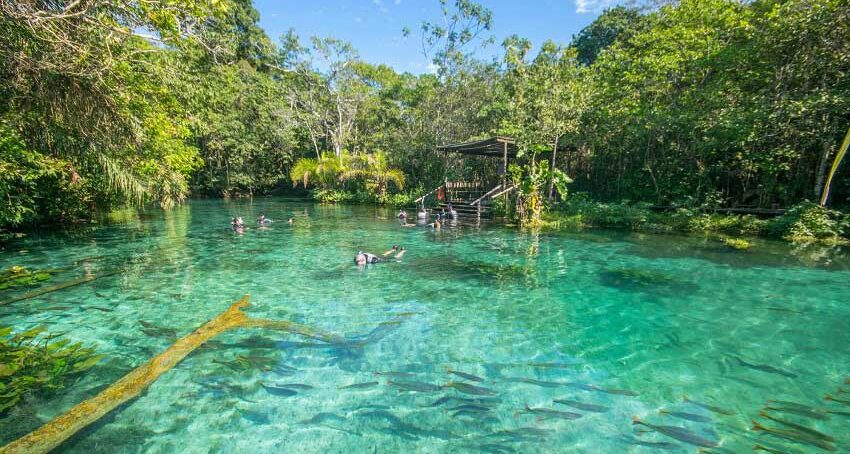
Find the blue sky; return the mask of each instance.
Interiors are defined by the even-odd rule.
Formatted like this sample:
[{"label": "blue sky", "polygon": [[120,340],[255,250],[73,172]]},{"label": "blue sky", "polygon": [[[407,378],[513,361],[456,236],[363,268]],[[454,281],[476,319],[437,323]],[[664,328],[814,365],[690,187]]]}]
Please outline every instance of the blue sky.
[{"label": "blue sky", "polygon": [[[429,61],[422,54],[418,30],[419,25],[423,20],[440,21],[442,17],[438,0],[253,0],[261,15],[260,24],[275,42],[288,28],[294,28],[304,42],[310,36],[331,36],[351,42],[364,60],[373,63],[386,63],[401,72],[423,73],[429,70]],[[507,35],[516,34],[529,39],[537,46],[547,39],[567,44],[571,37],[595,19],[604,7],[611,6],[612,0],[479,0],[493,12],[496,43],[476,54],[487,59],[501,51],[499,44]],[[414,31],[407,39],[402,36],[402,30],[406,25]]]}]

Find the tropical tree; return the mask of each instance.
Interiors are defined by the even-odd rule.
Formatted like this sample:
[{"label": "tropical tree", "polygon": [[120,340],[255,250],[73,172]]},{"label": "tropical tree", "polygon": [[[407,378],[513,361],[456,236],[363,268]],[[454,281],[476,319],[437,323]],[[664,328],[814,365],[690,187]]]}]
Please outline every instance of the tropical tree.
[{"label": "tropical tree", "polygon": [[387,192],[388,186],[391,183],[399,190],[403,189],[405,181],[404,173],[400,170],[389,167],[385,153],[378,151],[370,154],[363,154],[355,156],[349,169],[343,171],[340,175],[341,180],[360,179],[364,181],[367,191],[377,196],[379,200],[385,197]]},{"label": "tropical tree", "polygon": [[343,159],[339,159],[333,153],[323,153],[320,158],[302,158],[295,162],[290,171],[290,178],[295,188],[300,184],[305,188],[309,185],[317,185],[323,188],[328,188],[333,186],[340,180],[339,176],[346,171],[347,154],[343,154]]}]

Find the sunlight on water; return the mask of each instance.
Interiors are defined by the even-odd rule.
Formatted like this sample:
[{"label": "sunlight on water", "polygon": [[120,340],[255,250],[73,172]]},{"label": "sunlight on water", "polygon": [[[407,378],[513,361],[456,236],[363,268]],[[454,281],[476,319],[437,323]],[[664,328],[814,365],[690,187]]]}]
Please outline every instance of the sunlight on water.
[{"label": "sunlight on water", "polygon": [[[92,343],[109,357],[66,392],[47,400],[32,399],[0,420],[0,443],[10,442],[87,398],[250,293],[252,316],[295,321],[345,335],[350,341],[334,345],[273,331],[242,329],[221,335],[155,382],[145,393],[64,444],[61,452],[318,452],[694,452],[701,441],[721,445],[715,452],[745,452],[756,444],[797,452],[816,452],[819,448],[750,430],[768,400],[791,401],[821,409],[849,412],[850,406],[822,400],[850,378],[850,300],[848,260],[839,253],[827,257],[770,243],[748,252],[730,252],[708,240],[595,232],[533,235],[499,227],[457,227],[435,232],[423,227],[400,228],[389,209],[316,205],[283,199],[261,199],[250,202],[199,201],[173,211],[152,213],[87,233],[35,236],[10,244],[0,255],[0,267],[62,268],[50,283],[119,270],[118,274],[0,308],[0,324],[22,329],[42,324],[74,341]],[[847,413],[812,419],[799,414],[773,414],[833,436],[837,451],[850,451]],[[402,259],[360,269],[351,261],[358,249],[380,254],[398,243],[409,250]],[[235,234],[227,226],[232,215],[254,220],[261,212],[277,221],[267,229]],[[633,416],[653,425],[687,428],[678,440],[633,424]]]}]

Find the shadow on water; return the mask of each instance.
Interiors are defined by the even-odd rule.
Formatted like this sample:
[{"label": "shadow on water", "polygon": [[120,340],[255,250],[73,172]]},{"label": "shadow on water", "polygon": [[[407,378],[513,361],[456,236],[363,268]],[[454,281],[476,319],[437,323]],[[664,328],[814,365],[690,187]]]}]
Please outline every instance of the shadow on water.
[{"label": "shadow on water", "polygon": [[699,259],[736,268],[769,267],[809,267],[835,271],[850,271],[850,248],[838,245],[828,245],[812,243],[793,244],[772,240],[753,240],[753,248],[743,251],[738,251],[721,244],[717,238],[709,236],[705,237],[692,236],[632,234],[622,236],[622,240],[630,244],[625,253],[645,258],[656,259]]},{"label": "shadow on water", "polygon": [[700,288],[696,283],[680,280],[668,274],[662,272],[637,268],[621,268],[603,271],[599,275],[599,280],[602,285],[609,287],[631,292],[649,292],[657,294],[679,294],[684,293],[688,294],[696,292]]},{"label": "shadow on water", "polygon": [[479,260],[468,260],[455,257],[429,257],[418,260],[415,268],[412,268],[414,273],[423,278],[436,281],[472,280],[485,285],[491,285],[495,282],[505,284],[522,285],[528,287],[537,287],[539,283],[537,272],[534,266],[511,263],[503,263],[497,264]]}]

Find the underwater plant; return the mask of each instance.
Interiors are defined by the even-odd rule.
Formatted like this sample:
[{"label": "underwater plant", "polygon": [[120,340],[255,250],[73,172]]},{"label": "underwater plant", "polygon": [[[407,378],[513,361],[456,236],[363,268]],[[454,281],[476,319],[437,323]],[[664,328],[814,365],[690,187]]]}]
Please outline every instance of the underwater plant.
[{"label": "underwater plant", "polygon": [[63,388],[85,371],[90,369],[105,356],[97,354],[93,348],[85,347],[80,343],[71,343],[64,339],[57,340],[57,336],[47,334],[43,325],[14,334],[11,327],[0,327],[0,417],[6,414],[8,410],[19,404],[26,395],[31,394],[47,395]]},{"label": "underwater plant", "polygon": [[50,278],[50,273],[46,271],[34,271],[22,266],[13,266],[0,273],[0,290],[4,290],[12,288],[23,287],[30,287],[35,285]]}]

